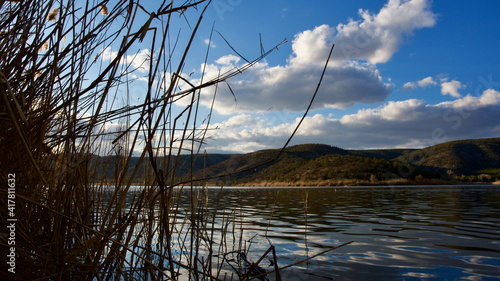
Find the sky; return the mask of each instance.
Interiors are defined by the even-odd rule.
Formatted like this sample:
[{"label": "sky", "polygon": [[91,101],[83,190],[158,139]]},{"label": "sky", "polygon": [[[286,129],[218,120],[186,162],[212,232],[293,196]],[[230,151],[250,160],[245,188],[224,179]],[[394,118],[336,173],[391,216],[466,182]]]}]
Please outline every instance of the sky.
[{"label": "sky", "polygon": [[[185,76],[195,85],[200,82],[201,72],[205,68],[205,79],[235,67],[241,67],[261,55],[261,46],[267,52],[286,38],[286,43],[248,70],[227,81],[232,92],[224,84],[218,88],[212,115],[208,140],[202,150],[212,153],[245,153],[263,149],[283,147],[304,113],[317,86],[331,46],[335,46],[319,91],[308,114],[290,144],[318,143],[351,149],[421,148],[452,140],[500,137],[500,21],[498,15],[500,5],[499,1],[400,0],[376,1],[370,0],[354,1],[214,0],[203,18],[204,23],[195,37],[191,58],[184,67]],[[202,114],[208,114],[215,88],[202,90],[200,102]],[[206,64],[202,64],[208,47],[210,53]],[[216,31],[209,42],[212,25]],[[180,100],[178,104],[180,109],[187,101]]]}]

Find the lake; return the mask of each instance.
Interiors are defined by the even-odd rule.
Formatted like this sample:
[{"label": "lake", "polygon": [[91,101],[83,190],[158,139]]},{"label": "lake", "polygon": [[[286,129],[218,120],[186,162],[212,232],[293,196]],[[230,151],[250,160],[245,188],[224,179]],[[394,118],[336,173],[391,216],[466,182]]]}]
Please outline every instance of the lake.
[{"label": "lake", "polygon": [[[248,250],[248,260],[256,262],[272,243],[275,247],[279,267],[299,261],[333,247],[350,241],[354,242],[282,271],[282,280],[500,280],[500,186],[417,186],[385,187],[358,187],[262,188],[224,187],[221,194],[216,229],[224,229],[225,221],[233,220],[233,233],[226,242],[245,246]],[[206,188],[208,196],[207,205],[214,209],[221,187]],[[265,259],[260,264],[266,269],[271,269],[269,260]],[[275,275],[270,274],[271,281]]]}]

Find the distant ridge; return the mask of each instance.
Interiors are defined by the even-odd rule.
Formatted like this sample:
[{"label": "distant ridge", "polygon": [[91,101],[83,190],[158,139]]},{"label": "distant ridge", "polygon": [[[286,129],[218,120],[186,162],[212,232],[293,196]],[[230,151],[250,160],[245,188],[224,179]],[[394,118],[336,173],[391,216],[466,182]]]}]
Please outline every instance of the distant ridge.
[{"label": "distant ridge", "polygon": [[452,171],[457,174],[469,175],[481,173],[487,173],[497,175],[500,170],[500,138],[490,138],[486,139],[466,140],[453,141],[440,144],[404,154],[397,158],[398,161],[406,162],[410,162],[417,166]]},{"label": "distant ridge", "polygon": [[[265,184],[284,185],[312,184],[317,185],[416,184],[429,184],[475,182],[495,182],[500,178],[500,138],[490,138],[486,139],[464,140],[448,142],[421,149],[393,149],[347,150],[338,147],[322,144],[304,144],[287,147],[278,159],[271,162],[279,153],[280,149],[269,149],[243,154],[213,154],[199,155],[191,166],[191,155],[181,155],[179,159],[180,164],[175,174],[178,181],[185,181],[191,178],[189,171],[193,168],[193,178],[208,184],[247,185]],[[106,170],[100,174],[113,181],[114,165],[109,157],[98,157],[100,163],[108,162]],[[140,167],[134,182],[143,182],[149,162],[145,161]],[[129,167],[129,173],[136,167],[138,158],[132,157]],[[158,158],[161,163],[163,158]]]},{"label": "distant ridge", "polygon": [[372,149],[370,150],[349,150],[349,152],[355,155],[372,158],[378,158],[388,160],[393,160],[399,157],[412,152],[414,151],[418,151],[418,149]]},{"label": "distant ridge", "polygon": [[333,146],[321,144],[304,144],[287,147],[279,158],[272,162],[261,166],[258,165],[274,158],[279,153],[278,149],[263,150],[241,155],[236,155],[227,160],[204,170],[204,175],[210,177],[234,172],[240,169],[256,168],[228,177],[216,183],[235,184],[243,185],[260,183],[289,184],[307,183],[328,185],[355,184],[384,184],[393,182],[397,179],[403,179],[402,183],[420,184],[428,184],[495,181],[500,177],[500,138],[454,141],[441,144],[422,149],[389,149],[367,150],[346,150]]}]

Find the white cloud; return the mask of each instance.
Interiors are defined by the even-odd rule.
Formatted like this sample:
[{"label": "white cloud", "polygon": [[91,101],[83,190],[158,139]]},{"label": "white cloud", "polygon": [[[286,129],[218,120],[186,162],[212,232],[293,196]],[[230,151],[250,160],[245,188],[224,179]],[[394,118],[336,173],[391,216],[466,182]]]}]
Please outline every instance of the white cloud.
[{"label": "white cloud", "polygon": [[397,51],[407,35],[412,35],[413,31],[418,29],[435,26],[436,20],[436,16],[431,10],[430,3],[426,0],[412,0],[408,1],[390,0],[376,15],[366,10],[360,9],[359,14],[362,19],[357,21],[351,20],[346,24],[340,24],[336,27],[338,32],[333,41],[338,45],[342,56],[345,59],[349,58],[367,60],[374,64],[387,62],[392,56]]},{"label": "white cloud", "polygon": [[329,26],[325,24],[317,27],[312,30],[306,30],[300,33],[296,34],[292,44],[293,54],[290,59],[291,64],[303,64],[307,65],[312,64],[319,64],[323,65],[326,59],[331,46],[335,28]]},{"label": "white cloud", "polygon": [[216,48],[216,46],[212,41],[211,43],[210,39],[204,39],[203,43],[204,41],[204,45],[205,43],[208,47],[209,46],[212,48]]},{"label": "white cloud", "polygon": [[[132,69],[128,71],[137,70],[144,73],[149,71],[150,62],[151,56],[151,51],[148,49],[143,49],[132,55],[126,55],[121,58],[120,63],[124,65],[131,65]],[[113,51],[111,47],[107,47],[102,51],[101,56],[103,60],[111,61],[111,60],[115,59],[118,54],[118,52]]]},{"label": "white cloud", "polygon": [[442,82],[441,87],[441,91],[442,95],[449,95],[453,97],[460,98],[461,96],[461,94],[457,91],[460,89],[462,89],[466,87],[460,83],[462,82],[460,82],[456,80],[452,80],[451,82]]},{"label": "white cloud", "polygon": [[234,116],[228,119],[227,121],[223,122],[223,125],[227,127],[234,128],[238,128],[255,125],[257,124],[256,120],[255,120],[248,114],[243,114],[235,116]]},{"label": "white cloud", "polygon": [[468,95],[462,98],[452,101],[443,102],[437,105],[439,107],[460,108],[476,109],[493,105],[500,104],[500,92],[492,89],[489,89],[484,91],[482,95],[478,97]]},{"label": "white cloud", "polygon": [[418,82],[418,86],[425,88],[429,86],[433,86],[437,85],[437,83],[433,78],[429,76],[419,81]]},{"label": "white cloud", "polygon": [[[347,115],[338,119],[320,114],[314,115],[305,119],[293,140],[291,144],[310,143],[324,143],[348,149],[383,148],[406,147],[424,147],[447,141],[460,139],[494,137],[498,136],[500,119],[500,92],[491,89],[483,92],[481,96],[476,97],[468,96],[453,101],[436,104],[426,104],[421,100],[413,99],[402,101],[391,101],[382,106],[371,109],[363,109],[354,114]],[[256,149],[279,148],[284,144],[300,119],[281,117],[283,124],[271,125],[265,121],[267,115],[253,116],[246,114],[235,116],[234,124],[255,124],[250,126],[242,126],[225,127],[216,133],[214,142],[209,142],[206,150],[213,151],[223,146],[224,151],[241,152],[250,152]],[[218,126],[223,127],[221,122]]]},{"label": "white cloud", "polygon": [[[264,112],[268,110],[279,111],[285,110],[293,112],[304,111],[317,85],[332,42],[336,44],[332,59],[312,108],[316,109],[327,108],[347,108],[356,104],[370,104],[383,102],[391,92],[392,85],[383,79],[375,64],[388,61],[398,49],[404,38],[417,29],[434,26],[436,15],[431,12],[429,1],[422,0],[400,1],[391,0],[376,14],[360,9],[360,20],[351,20],[346,24],[341,24],[336,27],[322,25],[310,30],[306,30],[296,34],[292,42],[292,53],[285,65],[271,66],[265,61],[258,63],[245,72],[228,81],[237,101],[226,85],[219,85],[214,109],[219,113],[228,114],[247,112]],[[234,67],[242,68],[239,58],[233,55],[221,57],[212,64],[207,65],[205,79],[214,78]],[[211,106],[214,89],[202,91],[201,103],[206,106]],[[192,80],[195,85],[200,81]]]},{"label": "white cloud", "polygon": [[[319,80],[323,67],[312,62],[308,64],[306,60],[298,59],[284,66],[269,66],[266,61],[258,63],[245,72],[228,81],[237,99],[236,104],[232,94],[225,85],[219,85],[215,106],[215,110],[224,114],[231,114],[237,112],[263,112],[268,110],[279,111],[285,110],[295,112],[305,110]],[[312,109],[329,108],[346,108],[358,103],[366,104],[383,102],[391,91],[391,85],[384,82],[378,70],[374,65],[352,61],[340,65],[329,67],[326,73],[316,100]],[[225,56],[216,61],[217,65],[211,64],[206,66],[206,79],[212,78],[231,69],[238,62],[238,58],[234,56]],[[208,107],[211,103],[214,88],[203,92],[201,103]],[[197,80],[191,82],[197,85]]]},{"label": "white cloud", "polygon": [[400,90],[405,91],[412,91],[416,89],[417,87],[426,88],[430,86],[436,86],[437,84],[437,82],[433,79],[434,78],[430,76],[416,82],[406,82]]},{"label": "white cloud", "polygon": [[216,60],[216,63],[220,65],[230,65],[237,64],[240,60],[240,58],[236,56],[232,55],[226,55]]},{"label": "white cloud", "polygon": [[412,91],[418,86],[413,82],[409,82],[405,83],[401,89],[401,90],[406,91]]},{"label": "white cloud", "polygon": [[435,26],[437,16],[432,11],[428,0],[412,0],[408,1],[390,0],[377,14],[373,14],[366,10],[359,9],[360,20],[351,20],[346,24],[341,23],[334,27],[324,24],[312,30],[306,30],[296,35],[293,44],[294,56],[289,60],[293,63],[318,63],[323,64],[332,42],[337,45],[333,55],[333,60],[337,64],[347,60],[366,60],[373,64],[387,62],[399,48],[406,36],[412,35],[414,30]]},{"label": "white cloud", "polygon": [[415,99],[411,99],[404,101],[396,101],[398,102],[390,101],[384,106],[374,109],[364,109],[359,111],[355,114],[347,115],[344,116],[339,120],[341,124],[357,124],[370,125],[382,120],[395,121],[399,122],[404,121],[410,121],[416,118],[422,114],[420,109],[424,106],[423,101]]},{"label": "white cloud", "polygon": [[107,47],[102,51],[101,56],[103,60],[113,60],[118,54],[118,52],[112,51],[111,47]]},{"label": "white cloud", "polygon": [[124,63],[131,63],[131,65],[135,68],[133,69],[137,69],[142,72],[147,72],[149,71],[151,55],[151,51],[148,49],[143,49],[133,55],[128,55],[124,57],[123,62]]},{"label": "white cloud", "polygon": [[420,100],[414,99],[403,101],[396,101],[398,102],[392,101],[388,102],[381,110],[380,108],[380,114],[384,120],[391,120],[400,122],[403,121],[411,121],[416,119],[420,117],[421,113],[419,109],[424,106],[424,102]]}]

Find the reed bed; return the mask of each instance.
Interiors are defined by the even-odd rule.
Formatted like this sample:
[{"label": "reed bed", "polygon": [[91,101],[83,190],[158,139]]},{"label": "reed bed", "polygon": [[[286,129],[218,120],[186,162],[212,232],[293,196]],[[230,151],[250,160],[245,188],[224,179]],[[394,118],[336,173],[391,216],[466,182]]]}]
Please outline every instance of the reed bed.
[{"label": "reed bed", "polygon": [[[210,120],[210,116],[201,116],[198,111],[201,90],[213,87],[244,71],[268,55],[274,48],[239,68],[223,73],[213,79],[202,79],[198,85],[192,85],[183,73],[183,68],[210,1],[161,2],[155,4],[124,0],[110,1],[0,1],[0,152],[1,206],[8,206],[8,190],[5,184],[15,174],[15,211],[11,214],[7,208],[0,208],[1,278],[16,280],[169,280],[186,279],[219,280],[232,277],[223,274],[224,253],[244,253],[245,249],[235,213],[219,213],[218,206],[209,208],[202,187],[195,187],[193,178],[176,178],[180,153],[191,154],[192,164],[196,158],[202,158],[201,147],[206,140],[208,126],[202,127],[202,118]],[[137,80],[146,81],[140,95],[141,101],[134,106],[130,101],[132,83]],[[16,218],[15,245],[9,245],[7,219]],[[7,271],[8,253],[11,246],[15,249],[16,274]],[[180,210],[181,188],[189,190],[189,210]],[[131,192],[133,180],[139,172],[145,178],[141,189]],[[180,111],[175,105],[182,99],[190,101]],[[129,171],[130,161],[136,154],[140,161]],[[138,66],[134,59],[145,54],[147,59]],[[216,227],[216,217],[222,217],[222,227]],[[183,23],[190,27],[185,29],[173,28]],[[113,132],[108,129],[110,124],[119,124]],[[179,89],[180,83],[189,85],[188,89]],[[244,273],[241,278],[249,278],[250,274]],[[177,35],[188,30],[185,37]]]}]

